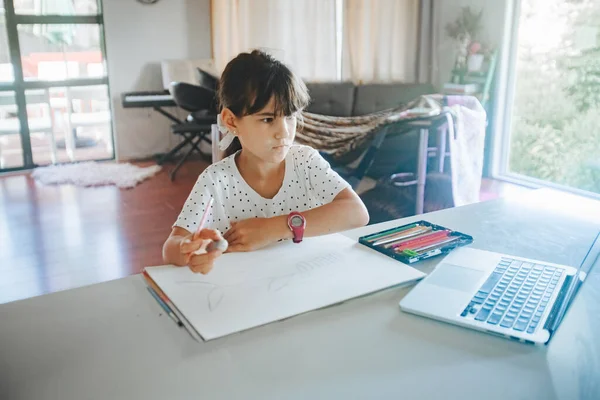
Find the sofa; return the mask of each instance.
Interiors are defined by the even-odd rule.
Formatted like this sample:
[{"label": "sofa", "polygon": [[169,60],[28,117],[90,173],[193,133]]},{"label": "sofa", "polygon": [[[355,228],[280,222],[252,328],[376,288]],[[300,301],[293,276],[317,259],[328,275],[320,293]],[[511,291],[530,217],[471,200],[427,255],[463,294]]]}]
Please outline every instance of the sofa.
[{"label": "sofa", "polygon": [[308,112],[334,116],[359,116],[390,108],[397,107],[407,103],[421,95],[435,93],[434,87],[430,84],[387,83],[356,85],[351,82],[336,82],[314,83],[306,83],[311,97],[311,103],[307,109]]},{"label": "sofa", "polygon": [[[306,83],[312,101],[306,111],[323,115],[338,116],[358,116],[404,105],[422,95],[436,93],[435,88],[430,84],[413,84],[396,82],[390,83],[379,83],[356,85],[350,82],[337,82],[315,83]],[[418,131],[408,131],[398,135],[389,135],[375,156],[373,162],[366,172],[365,177],[376,179],[399,172],[413,171],[417,164],[417,155],[416,148],[418,141]],[[332,160],[328,159],[336,170],[344,175],[344,166],[336,165]],[[350,169],[358,164],[360,158],[351,163]]]}]

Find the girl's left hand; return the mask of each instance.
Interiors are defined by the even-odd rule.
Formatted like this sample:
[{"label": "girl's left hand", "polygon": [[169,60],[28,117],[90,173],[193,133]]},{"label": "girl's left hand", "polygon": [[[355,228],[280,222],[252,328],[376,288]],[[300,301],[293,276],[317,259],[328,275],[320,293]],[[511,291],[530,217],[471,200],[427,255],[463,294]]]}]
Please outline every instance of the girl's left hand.
[{"label": "girl's left hand", "polygon": [[264,247],[280,239],[277,233],[279,231],[278,227],[274,226],[274,220],[269,218],[251,218],[241,221],[231,223],[231,228],[225,233],[224,237],[229,243],[228,252],[243,252],[256,250]]}]

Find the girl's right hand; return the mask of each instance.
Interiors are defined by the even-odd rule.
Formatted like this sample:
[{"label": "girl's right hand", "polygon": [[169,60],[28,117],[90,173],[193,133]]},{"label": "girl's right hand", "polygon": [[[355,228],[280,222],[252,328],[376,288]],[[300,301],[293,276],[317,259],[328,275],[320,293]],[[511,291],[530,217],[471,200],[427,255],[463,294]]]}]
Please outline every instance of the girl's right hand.
[{"label": "girl's right hand", "polygon": [[192,272],[206,274],[211,271],[214,265],[214,261],[223,253],[216,249],[209,252],[206,249],[209,244],[214,241],[218,241],[223,239],[219,231],[210,229],[203,229],[197,234],[191,234],[180,241],[180,251],[187,260],[187,264]]}]

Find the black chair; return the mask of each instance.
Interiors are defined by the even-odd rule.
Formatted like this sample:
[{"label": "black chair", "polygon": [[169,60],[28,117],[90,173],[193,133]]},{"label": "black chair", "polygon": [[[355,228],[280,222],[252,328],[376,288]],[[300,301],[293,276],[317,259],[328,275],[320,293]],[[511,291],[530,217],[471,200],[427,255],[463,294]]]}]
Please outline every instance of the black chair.
[{"label": "black chair", "polygon": [[214,76],[199,68],[197,68],[198,85],[212,90],[216,92],[218,83],[218,79]]},{"label": "black chair", "polygon": [[159,165],[172,158],[183,148],[188,144],[190,147],[176,165],[174,169],[169,175],[173,181],[178,170],[189,157],[195,151],[205,156],[201,151],[199,146],[203,140],[210,145],[211,141],[210,136],[212,124],[216,124],[217,118],[215,94],[215,90],[206,87],[180,82],[173,82],[170,88],[170,92],[177,106],[189,112],[190,113],[182,123],[172,125],[172,132],[177,135],[181,135],[184,140],[158,161]]}]

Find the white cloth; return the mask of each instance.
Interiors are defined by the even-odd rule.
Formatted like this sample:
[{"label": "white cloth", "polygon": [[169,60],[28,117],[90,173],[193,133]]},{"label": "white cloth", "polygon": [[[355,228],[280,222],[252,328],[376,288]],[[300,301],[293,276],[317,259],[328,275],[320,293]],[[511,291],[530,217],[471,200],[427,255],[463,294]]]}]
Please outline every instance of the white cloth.
[{"label": "white cloth", "polygon": [[235,155],[230,156],[208,167],[199,177],[174,225],[193,233],[197,228],[209,199],[214,197],[214,202],[208,215],[205,228],[217,229],[223,233],[230,229],[230,223],[256,217],[271,217],[288,214],[293,211],[304,211],[318,207],[331,202],[349,184],[336,173],[317,151],[308,146],[294,145],[290,149],[285,161],[285,174],[282,186],[277,194],[271,199],[264,198],[254,191],[245,181],[238,170],[235,161]]},{"label": "white cloth", "polygon": [[455,126],[450,125],[449,139],[453,197],[456,207],[478,202],[481,186],[486,128],[486,113],[481,104],[474,96],[447,96],[448,104],[454,113]]}]

